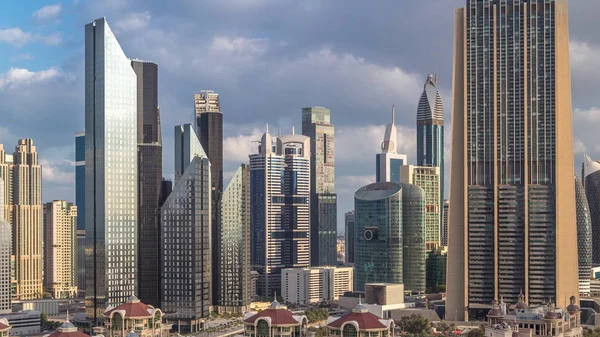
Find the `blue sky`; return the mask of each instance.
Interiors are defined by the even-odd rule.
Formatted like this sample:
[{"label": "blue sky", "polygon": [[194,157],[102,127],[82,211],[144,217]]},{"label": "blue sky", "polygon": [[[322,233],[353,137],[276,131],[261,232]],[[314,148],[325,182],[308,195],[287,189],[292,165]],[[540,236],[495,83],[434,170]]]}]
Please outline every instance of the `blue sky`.
[{"label": "blue sky", "polygon": [[[399,150],[408,155],[409,163],[415,163],[415,130],[416,108],[426,75],[437,71],[446,112],[446,140],[450,139],[450,122],[453,22],[454,8],[464,6],[465,0],[383,0],[368,2],[356,0],[176,0],[32,1],[3,0],[0,7],[0,141],[10,152],[19,137],[34,138],[43,164],[43,200],[74,199],[74,133],[83,129],[83,25],[104,15],[128,56],[157,62],[159,66],[159,103],[161,107],[164,143],[164,174],[169,178],[173,173],[172,138],[174,125],[191,122],[194,91],[212,89],[220,93],[225,125],[224,153],[226,177],[231,176],[239,163],[246,162],[254,140],[260,139],[265,123],[289,133],[293,125],[300,129],[301,108],[314,105],[329,106],[336,129],[336,187],[339,197],[338,225],[343,224],[343,213],[353,209],[353,191],[374,180],[374,163],[392,105],[396,103]],[[580,163],[585,151],[600,160],[600,146],[595,133],[600,127],[600,97],[596,94],[600,73],[600,24],[597,20],[600,1],[578,0],[570,2],[571,53],[576,163]],[[446,168],[452,154],[446,151]]]}]

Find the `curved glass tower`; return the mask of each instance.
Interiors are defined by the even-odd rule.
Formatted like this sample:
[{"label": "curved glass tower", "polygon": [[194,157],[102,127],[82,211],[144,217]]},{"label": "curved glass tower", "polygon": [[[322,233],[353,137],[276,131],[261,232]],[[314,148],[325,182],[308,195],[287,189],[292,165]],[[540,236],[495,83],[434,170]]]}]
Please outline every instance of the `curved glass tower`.
[{"label": "curved glass tower", "polygon": [[424,211],[425,194],[422,188],[409,184],[401,184],[390,182],[380,182],[361,187],[355,194],[355,289],[360,290],[364,289],[366,283],[380,282],[391,283],[403,283],[406,290],[417,292],[425,292],[425,234]]},{"label": "curved glass tower", "polygon": [[585,192],[581,180],[577,177],[575,177],[575,188],[576,206],[577,228],[578,255],[579,277],[579,289],[580,295],[585,296],[589,295],[590,291],[590,283],[592,263],[592,232],[590,212]]},{"label": "curved glass tower", "polygon": [[594,161],[586,154],[583,169],[583,181],[591,219],[592,245],[592,263],[594,267],[600,265],[600,164],[598,161]]}]

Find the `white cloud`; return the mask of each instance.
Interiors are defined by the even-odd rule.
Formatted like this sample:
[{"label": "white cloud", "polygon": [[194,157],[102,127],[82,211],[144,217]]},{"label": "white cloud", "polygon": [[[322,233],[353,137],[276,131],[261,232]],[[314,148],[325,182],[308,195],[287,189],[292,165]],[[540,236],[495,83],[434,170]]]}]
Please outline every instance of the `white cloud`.
[{"label": "white cloud", "polygon": [[[380,145],[383,140],[385,128],[385,125],[368,125],[364,126],[356,126],[340,127],[336,128],[336,164],[371,163],[374,171],[375,154],[380,153],[381,149]],[[397,153],[407,154],[409,162],[416,162],[416,129],[397,125]]]},{"label": "white cloud", "polygon": [[584,109],[575,109],[573,112],[574,118],[576,121],[595,122],[600,122],[600,107],[590,107],[592,108]]},{"label": "white cloud", "polygon": [[116,27],[118,31],[132,31],[142,29],[147,27],[151,18],[151,14],[147,11],[142,12],[137,12],[131,13],[127,15],[119,20],[115,22],[114,26]]},{"label": "white cloud", "polygon": [[18,46],[24,45],[32,40],[32,34],[25,32],[18,27],[13,28],[0,29],[0,42],[3,42]]},{"label": "white cloud", "polygon": [[34,17],[39,20],[46,20],[53,19],[57,17],[58,17],[62,10],[62,7],[60,3],[55,4],[47,6],[41,8],[37,10],[33,13],[33,17]]},{"label": "white cloud", "polygon": [[587,149],[586,145],[580,140],[576,139],[574,141],[574,154],[582,154],[587,153]]},{"label": "white cloud", "polygon": [[597,56],[600,52],[600,48],[589,43],[575,40],[571,40],[569,45],[570,53],[570,61],[572,69],[576,72],[579,71],[589,70],[591,64],[596,64],[600,63],[598,60]]},{"label": "white cloud", "polygon": [[44,182],[58,183],[67,184],[73,184],[74,180],[74,171],[73,169],[74,163],[71,161],[63,159],[55,160],[40,159],[39,163],[42,167],[42,177]]},{"label": "white cloud", "polygon": [[29,53],[25,53],[14,56],[10,58],[11,62],[15,62],[23,60],[30,60],[34,58],[33,55],[32,55],[28,52]]},{"label": "white cloud", "polygon": [[64,76],[62,72],[54,67],[48,69],[39,71],[33,71],[23,68],[11,68],[6,74],[0,74],[0,91],[14,89],[28,85],[42,82]]},{"label": "white cloud", "polygon": [[244,163],[248,162],[249,156],[251,153],[255,152],[257,146],[255,141],[260,141],[264,131],[260,131],[258,128],[254,128],[250,134],[241,134],[234,136],[224,138],[223,145],[223,155],[225,161],[237,163]]}]

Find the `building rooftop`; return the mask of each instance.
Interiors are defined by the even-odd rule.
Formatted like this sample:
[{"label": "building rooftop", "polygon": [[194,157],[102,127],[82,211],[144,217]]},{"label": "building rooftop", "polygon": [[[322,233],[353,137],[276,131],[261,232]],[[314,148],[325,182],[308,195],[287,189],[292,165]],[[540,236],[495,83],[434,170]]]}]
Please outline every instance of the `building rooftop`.
[{"label": "building rooftop", "polygon": [[152,311],[156,309],[152,306],[142,303],[136,296],[131,296],[126,302],[115,308],[109,308],[105,311],[104,315],[108,317],[115,312],[121,312],[125,318],[131,319],[132,318],[152,318]]},{"label": "building rooftop", "polygon": [[291,311],[287,310],[287,307],[281,304],[276,300],[266,309],[258,313],[249,313],[245,315],[244,320],[245,324],[254,324],[258,319],[265,318],[269,320],[272,326],[279,326],[300,325],[305,318],[306,320],[306,316],[302,316],[294,315]]}]

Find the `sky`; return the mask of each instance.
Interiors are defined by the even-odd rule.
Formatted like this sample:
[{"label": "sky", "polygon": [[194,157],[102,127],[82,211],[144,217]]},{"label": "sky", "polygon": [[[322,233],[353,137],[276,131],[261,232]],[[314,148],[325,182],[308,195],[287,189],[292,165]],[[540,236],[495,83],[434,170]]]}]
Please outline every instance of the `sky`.
[{"label": "sky", "polygon": [[[416,111],[427,73],[437,73],[445,111],[447,176],[450,168],[451,86],[454,9],[465,5],[465,0],[382,0],[374,1],[340,0],[94,0],[37,1],[3,0],[0,9],[0,141],[10,153],[19,138],[34,138],[43,168],[43,202],[59,199],[74,200],[74,133],[84,129],[84,24],[105,16],[127,56],[155,62],[159,65],[159,101],[163,131],[164,176],[173,177],[173,126],[193,122],[193,94],[199,90],[212,89],[219,93],[224,120],[224,158],[226,183],[241,163],[245,163],[268,123],[271,129],[290,134],[293,126],[301,130],[301,108],[314,105],[330,107],[336,134],[336,190],[338,194],[338,231],[343,232],[344,213],[353,209],[353,195],[358,188],[375,181],[375,154],[379,152],[385,125],[391,118],[391,106],[395,103],[399,152],[407,154],[410,164],[416,164]],[[596,134],[600,127],[600,96],[597,89],[600,76],[600,23],[597,19],[600,1],[594,0],[569,0],[575,166],[579,168],[585,152],[600,160],[600,143]]]}]

